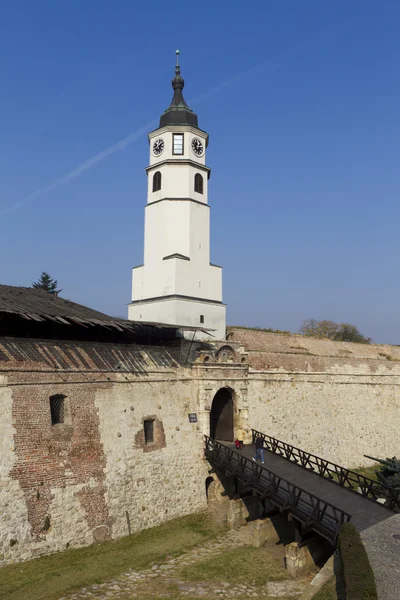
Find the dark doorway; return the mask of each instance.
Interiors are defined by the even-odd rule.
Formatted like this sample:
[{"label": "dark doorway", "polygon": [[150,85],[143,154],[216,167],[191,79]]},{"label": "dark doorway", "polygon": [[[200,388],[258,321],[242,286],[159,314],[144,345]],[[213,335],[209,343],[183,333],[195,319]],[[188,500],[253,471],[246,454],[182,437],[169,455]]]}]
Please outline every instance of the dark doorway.
[{"label": "dark doorway", "polygon": [[228,388],[221,388],[216,394],[213,400],[210,416],[210,438],[223,441],[234,441],[233,424],[233,400],[231,392]]}]

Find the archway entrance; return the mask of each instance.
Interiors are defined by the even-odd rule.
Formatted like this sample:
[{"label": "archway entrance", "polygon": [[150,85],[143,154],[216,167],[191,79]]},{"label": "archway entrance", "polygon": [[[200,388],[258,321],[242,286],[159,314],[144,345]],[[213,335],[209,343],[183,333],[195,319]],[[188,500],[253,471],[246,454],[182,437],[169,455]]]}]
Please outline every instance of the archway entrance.
[{"label": "archway entrance", "polygon": [[234,441],[233,420],[233,400],[231,392],[228,388],[221,388],[216,394],[213,400],[210,415],[210,438],[225,441]]}]

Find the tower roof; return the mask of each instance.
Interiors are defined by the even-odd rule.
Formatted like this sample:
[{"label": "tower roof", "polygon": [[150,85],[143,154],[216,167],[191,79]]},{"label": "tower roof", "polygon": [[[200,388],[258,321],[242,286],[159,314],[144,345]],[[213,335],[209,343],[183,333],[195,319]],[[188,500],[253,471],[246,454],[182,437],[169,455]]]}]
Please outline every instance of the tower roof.
[{"label": "tower roof", "polygon": [[184,99],[182,91],[184,86],[184,80],[181,76],[180,72],[179,57],[179,50],[176,50],[176,57],[175,76],[172,81],[172,85],[174,92],[173,98],[170,105],[160,117],[160,128],[169,125],[189,125],[198,128],[198,119],[196,114],[189,108]]}]

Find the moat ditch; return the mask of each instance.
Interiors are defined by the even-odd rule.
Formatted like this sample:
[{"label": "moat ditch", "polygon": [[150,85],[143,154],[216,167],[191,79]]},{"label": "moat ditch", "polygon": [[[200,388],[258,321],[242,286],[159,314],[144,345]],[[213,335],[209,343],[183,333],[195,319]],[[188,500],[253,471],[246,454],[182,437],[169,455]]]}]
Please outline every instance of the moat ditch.
[{"label": "moat ditch", "polygon": [[72,600],[129,600],[136,598],[143,600],[155,600],[163,598],[178,599],[246,597],[287,600],[298,599],[314,576],[316,569],[307,572],[296,578],[291,577],[285,567],[285,547],[281,544],[269,543],[259,548],[252,547],[253,535],[252,528],[248,525],[230,530],[220,524],[207,512],[182,518],[119,540],[95,545],[87,548],[75,549],[6,567],[0,570],[0,597],[9,600]]}]

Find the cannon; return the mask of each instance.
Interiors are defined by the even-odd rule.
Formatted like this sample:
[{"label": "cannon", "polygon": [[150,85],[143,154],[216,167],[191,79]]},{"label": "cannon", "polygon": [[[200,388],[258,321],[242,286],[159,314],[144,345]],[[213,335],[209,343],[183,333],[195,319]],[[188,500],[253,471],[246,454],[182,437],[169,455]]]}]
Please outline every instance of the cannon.
[{"label": "cannon", "polygon": [[390,458],[385,459],[385,460],[366,455],[364,455],[365,457],[375,461],[381,464],[380,471],[377,471],[377,476],[380,481],[386,485],[400,490],[400,461],[396,457]]},{"label": "cannon", "polygon": [[[400,461],[395,457],[383,459],[379,459],[368,455],[364,455],[365,457],[377,462],[381,465],[380,471],[376,471],[376,473],[378,480],[385,488],[381,488],[387,500],[387,505],[388,505],[395,510],[400,511]],[[387,490],[388,487],[390,491],[388,495]]]}]

